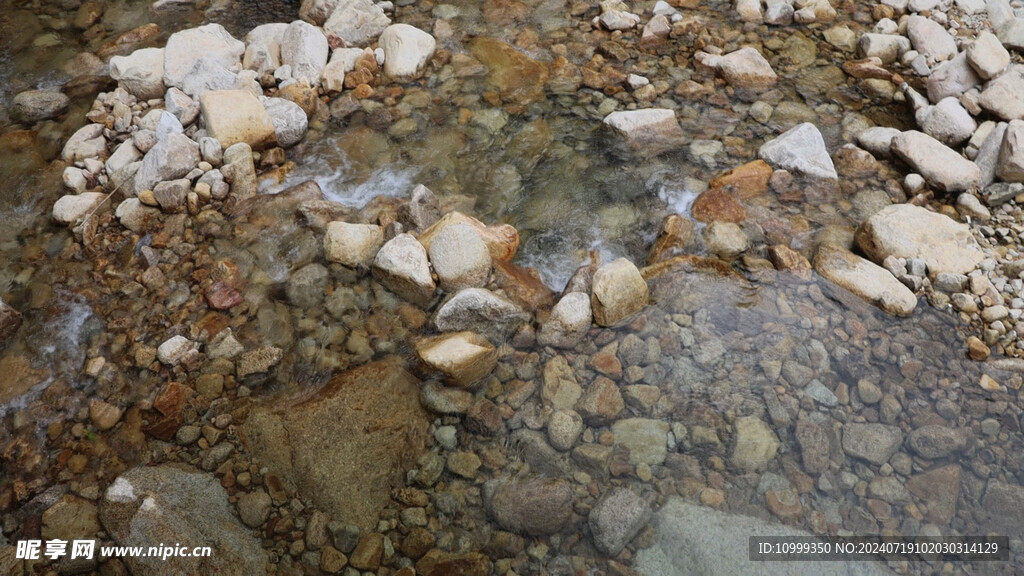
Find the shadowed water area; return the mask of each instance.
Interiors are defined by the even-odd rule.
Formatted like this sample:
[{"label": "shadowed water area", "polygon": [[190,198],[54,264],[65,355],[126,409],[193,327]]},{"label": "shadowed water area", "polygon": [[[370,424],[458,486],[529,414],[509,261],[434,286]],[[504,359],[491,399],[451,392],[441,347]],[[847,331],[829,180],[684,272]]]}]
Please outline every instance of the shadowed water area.
[{"label": "shadowed water area", "polygon": [[[23,314],[23,327],[0,354],[1,544],[47,534],[47,511],[61,498],[96,503],[116,476],[139,465],[185,464],[215,475],[279,574],[325,572],[326,543],[309,544],[323,513],[346,525],[388,537],[383,563],[339,573],[393,574],[414,563],[419,573],[614,574],[678,574],[690,562],[694,573],[786,573],[792,567],[731,561],[705,569],[697,551],[672,563],[670,534],[680,499],[704,507],[723,531],[755,529],[717,517],[722,511],[822,535],[1010,535],[1009,562],[901,562],[821,566],[836,573],[1013,574],[1024,571],[1017,538],[1024,527],[1024,437],[1019,396],[1024,364],[998,356],[981,363],[967,359],[960,319],[921,300],[912,317],[895,318],[814,274],[804,276],[772,268],[766,246],[785,244],[809,256],[824,237],[842,240],[878,208],[907,199],[899,185],[905,166],[836,153],[838,183],[804,180],[744,197],[741,225],[756,247],[731,262],[708,255],[698,220],[678,259],[646,272],[652,302],[623,326],[593,327],[575,348],[560,350],[508,335],[493,339],[500,360],[460,409],[427,412],[422,406],[439,378],[417,364],[412,341],[435,331],[430,312],[404,302],[360,270],[324,261],[322,228],[311,225],[296,185],[313,179],[343,217],[368,222],[391,213],[421,183],[440,196],[442,206],[517,228],[522,240],[514,264],[538,269],[549,307],[579,267],[624,257],[642,266],[666,216],[677,213],[692,221],[691,203],[713,177],[756,158],[759,145],[803,121],[816,124],[833,152],[868,125],[910,127],[909,105],[870,91],[839,68],[849,56],[822,39],[823,25],[784,27],[742,25],[728,2],[681,10],[693,22],[693,35],[640,51],[637,42],[590,30],[598,7],[564,2],[397,2],[394,20],[430,31],[443,19],[452,29],[430,74],[361,102],[338,97],[312,117],[306,140],[288,152],[289,163],[260,175],[260,197],[202,220],[173,214],[145,234],[126,230],[110,216],[98,223],[92,244],[50,221],[50,208],[61,193],[61,146],[82,123],[96,93],[116,87],[100,70],[81,75],[80,51],[100,52],[111,37],[153,22],[160,30],[140,45],[163,45],[170,32],[217,21],[240,39],[255,25],[297,19],[297,2],[247,2],[151,9],[148,2],[110,2],[85,30],[73,24],[80,11],[57,4],[2,1],[0,14],[0,295]],[[640,105],[613,78],[597,89],[509,70],[505,79],[478,63],[502,51],[495,38],[538,61],[611,62],[650,79],[656,92]],[[554,534],[510,529],[492,501],[501,480],[539,478],[569,486],[568,526]],[[273,370],[243,379],[226,359],[204,357],[174,368],[155,361],[156,347],[174,335],[209,343],[227,329],[248,350],[277,347],[283,354]],[[780,77],[777,87],[760,95],[733,90],[691,62],[698,47],[758,45]],[[637,153],[601,124],[614,109],[657,106],[675,110],[686,140],[661,154]],[[631,544],[610,555],[594,546],[592,509],[612,487],[627,487],[654,511]],[[67,114],[30,126],[17,123],[7,114],[14,93],[61,85],[74,96]],[[550,446],[552,413],[572,408],[582,394],[584,427],[567,449]],[[244,301],[230,310],[213,310],[203,298],[210,280],[236,284]],[[239,502],[257,487],[271,494],[270,521],[249,524]],[[125,409],[116,426],[100,428],[90,406],[95,399]],[[836,22],[861,33],[871,11],[846,2]],[[119,574],[105,562],[73,572],[37,563],[38,572]],[[478,567],[430,571],[447,555]],[[162,271],[158,279],[142,274],[153,253]],[[772,105],[770,118],[754,119],[755,101]],[[995,392],[978,386],[984,373],[999,383]],[[320,526],[334,548],[341,549],[341,536]],[[119,538],[104,518],[101,540]],[[654,2],[632,6],[646,19]],[[721,553],[745,559],[746,550]]]}]

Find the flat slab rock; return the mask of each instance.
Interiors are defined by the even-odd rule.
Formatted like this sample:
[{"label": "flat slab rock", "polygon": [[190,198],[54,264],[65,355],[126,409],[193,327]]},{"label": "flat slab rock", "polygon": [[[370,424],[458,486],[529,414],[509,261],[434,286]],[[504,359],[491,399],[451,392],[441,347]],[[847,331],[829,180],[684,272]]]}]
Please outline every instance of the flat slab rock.
[{"label": "flat slab rock", "polygon": [[829,245],[822,245],[819,250],[814,262],[815,270],[826,279],[873,303],[889,313],[898,316],[909,316],[917,306],[917,297],[887,270],[844,249]]},{"label": "flat slab rock", "polygon": [[681,144],[685,136],[676,119],[674,111],[667,109],[644,109],[642,110],[620,111],[610,113],[603,122],[621,136],[633,147],[639,149],[666,150]]},{"label": "flat slab rock", "polygon": [[859,248],[875,262],[881,262],[888,256],[910,259],[914,258],[924,260],[931,275],[945,272],[959,274],[970,273],[985,257],[967,225],[921,207],[908,204],[898,204],[886,207],[873,215],[857,229],[855,240]]},{"label": "flat slab rock", "polygon": [[869,562],[789,562],[785,561],[757,562],[755,570],[748,558],[748,539],[750,535],[806,537],[813,534],[782,525],[771,523],[755,518],[725,513],[688,503],[683,498],[672,496],[655,515],[654,523],[657,533],[652,547],[638,551],[632,568],[644,576],[740,576],[755,573],[761,576],[881,576],[892,574],[883,564]]},{"label": "flat slab rock", "polygon": [[963,191],[978,185],[980,178],[980,169],[975,163],[965,158],[955,151],[928,135],[918,131],[910,130],[894,136],[891,142],[891,149],[893,153],[908,164],[917,172],[922,175],[929,184],[942,191]]}]

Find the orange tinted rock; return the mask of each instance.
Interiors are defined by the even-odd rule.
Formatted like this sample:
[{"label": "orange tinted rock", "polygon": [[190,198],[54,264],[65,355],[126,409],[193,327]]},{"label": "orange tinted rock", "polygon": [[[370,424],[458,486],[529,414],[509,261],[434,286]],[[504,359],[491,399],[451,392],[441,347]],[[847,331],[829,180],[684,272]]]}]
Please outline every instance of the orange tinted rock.
[{"label": "orange tinted rock", "polygon": [[775,245],[768,248],[768,258],[777,270],[790,272],[802,279],[806,280],[810,280],[812,273],[812,268],[810,262],[800,253],[784,245]]},{"label": "orange tinted rock", "polygon": [[742,199],[748,199],[758,195],[767,190],[769,180],[774,170],[765,162],[759,159],[742,165],[713,179],[710,183],[710,188],[720,188],[729,190],[737,195]]},{"label": "orange tinted rock", "polygon": [[715,222],[722,222],[737,223],[743,221],[746,217],[746,211],[742,204],[728,192],[720,188],[710,188],[699,195],[695,200],[691,208],[691,212],[696,219],[706,223]]},{"label": "orange tinted rock", "polygon": [[647,265],[658,263],[685,251],[694,239],[694,227],[693,222],[677,214],[671,214],[663,221],[660,233],[649,251],[646,261]]},{"label": "orange tinted rock", "polygon": [[554,294],[542,281],[536,269],[523,267],[504,261],[496,260],[494,264],[492,277],[497,286],[503,291],[508,298],[525,309],[531,311],[552,307],[554,299]]},{"label": "orange tinted rock", "polygon": [[504,101],[516,104],[527,104],[543,99],[545,95],[544,88],[548,78],[548,71],[545,65],[532,59],[528,56],[502,41],[492,37],[477,37],[470,43],[469,48],[472,55],[490,70],[487,79],[489,84],[497,90]]}]

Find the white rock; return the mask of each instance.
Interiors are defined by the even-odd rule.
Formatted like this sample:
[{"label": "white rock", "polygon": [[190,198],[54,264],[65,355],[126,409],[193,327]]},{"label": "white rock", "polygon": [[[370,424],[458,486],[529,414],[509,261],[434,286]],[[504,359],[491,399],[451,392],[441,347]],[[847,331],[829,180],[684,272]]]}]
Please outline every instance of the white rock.
[{"label": "white rock", "polygon": [[346,69],[346,63],[332,60],[323,69],[320,83],[324,90],[329,93],[341,93],[344,89],[344,84]]},{"label": "white rock", "polygon": [[982,31],[975,40],[967,49],[967,60],[982,79],[989,79],[994,77],[1004,70],[1010,61],[1010,55],[996,36],[987,31]]},{"label": "white rock", "polygon": [[161,212],[159,209],[143,205],[137,198],[128,198],[120,203],[115,211],[115,215],[124,227],[135,232],[143,232],[149,220],[156,221]]},{"label": "white rock", "polygon": [[972,136],[978,125],[956,97],[946,97],[933,107],[921,110],[929,110],[920,123],[921,129],[930,136],[949,146],[959,145]]},{"label": "white rock", "polygon": [[787,131],[776,138],[762,145],[758,154],[761,159],[778,168],[819,178],[832,179],[838,178],[834,165],[829,155],[820,131],[812,123],[803,123]]},{"label": "white rock", "polygon": [[725,55],[715,55],[704,52],[698,52],[695,56],[695,60],[705,66],[716,69],[729,85],[738,88],[758,91],[766,89],[774,85],[777,81],[777,76],[768,62],[759,51],[751,47],[745,47]]},{"label": "white rock", "polygon": [[378,252],[373,263],[374,278],[387,288],[402,298],[419,305],[426,305],[433,299],[436,287],[431,275],[426,250],[414,237],[408,234],[399,234],[385,244]]},{"label": "white rock", "polygon": [[322,26],[334,11],[342,4],[344,0],[302,0],[299,11],[299,17],[304,20],[318,26]]},{"label": "white rock", "polygon": [[353,71],[358,60],[365,52],[365,49],[351,47],[353,48],[338,48],[333,51],[330,59],[330,63],[339,63],[343,65],[343,71],[346,73]]},{"label": "white rock", "polygon": [[225,67],[213,58],[201,57],[194,64],[180,83],[181,90],[190,96],[197,99],[207,92],[219,90],[229,90],[235,88],[239,81],[238,75],[233,71]]},{"label": "white rock", "polygon": [[147,48],[137,50],[127,56],[115,56],[110,59],[109,70],[111,78],[118,81],[121,86],[131,94],[142,100],[160,98],[165,92],[164,77],[164,48]]},{"label": "white rock", "polygon": [[928,135],[917,131],[907,131],[893,137],[891,146],[894,154],[902,159],[925,178],[936,189],[944,191],[963,191],[978,185],[980,173],[977,165]]},{"label": "white rock", "polygon": [[308,127],[308,118],[300,106],[292,101],[281,98],[264,98],[263,104],[270,118],[274,128],[278,145],[287,148],[295,145],[303,139]]},{"label": "white rock", "polygon": [[195,28],[183,30],[173,34],[168,39],[164,53],[164,84],[181,88],[185,78],[200,59],[207,59],[229,71],[235,71],[240,65],[240,60],[245,50],[244,43],[234,38],[219,24],[209,24]]},{"label": "white rock", "polygon": [[641,20],[639,16],[622,10],[610,10],[603,13],[598,17],[598,21],[605,29],[613,31],[617,30],[622,31],[629,30],[638,26]]},{"label": "white rock", "polygon": [[602,122],[619,134],[635,149],[649,150],[653,153],[677,147],[681,144],[685,136],[676,119],[674,111],[670,109],[649,108],[647,109],[611,112]]},{"label": "white rock", "polygon": [[894,62],[899,59],[902,54],[910,49],[910,40],[902,36],[885,34],[869,33],[861,36],[858,42],[858,48],[863,58],[876,57],[881,59],[883,64],[888,64]]},{"label": "white rock", "polygon": [[318,85],[324,67],[327,63],[329,55],[329,47],[327,38],[319,28],[301,20],[297,20],[289,24],[283,36],[280,50],[282,64],[291,66],[292,78],[300,82],[304,82],[314,87]]},{"label": "white rock", "polygon": [[433,239],[429,248],[429,256],[442,288],[447,291],[454,291],[470,287],[481,287],[485,285],[490,274],[492,262],[487,246],[476,230],[468,224],[460,223],[444,227]]},{"label": "white rock", "polygon": [[762,20],[761,0],[736,0],[736,10],[743,22],[751,22],[760,23]]},{"label": "white rock", "polygon": [[891,142],[893,137],[901,132],[899,129],[887,127],[872,127],[860,132],[857,136],[857,141],[860,146],[877,157],[891,157]]},{"label": "white rock", "polygon": [[416,353],[422,362],[430,368],[444,373],[448,382],[460,387],[466,387],[482,379],[493,371],[497,361],[497,352],[493,345],[485,338],[472,332],[460,332],[419,339],[413,343]]},{"label": "white rock", "polygon": [[198,144],[182,134],[170,134],[164,140],[159,140],[155,146],[147,152],[135,177],[135,190],[136,194],[145,190],[151,190],[158,182],[181,178],[188,174],[200,161]]},{"label": "white rock", "polygon": [[95,209],[105,198],[106,194],[95,192],[84,192],[84,193],[72,195],[66,195],[57,200],[52,209],[52,219],[59,224],[74,225]]},{"label": "white rock", "polygon": [[289,25],[285,23],[272,23],[260,25],[254,28],[245,37],[246,48],[243,58],[243,65],[245,69],[253,70],[260,74],[272,73],[282,65],[281,58],[281,46],[285,33]]},{"label": "white rock", "polygon": [[935,103],[950,96],[958,97],[981,83],[981,80],[968,62],[966,52],[962,52],[950,60],[933,70],[926,83],[928,99]]},{"label": "white rock", "polygon": [[127,140],[119,145],[113,154],[108,158],[105,165],[107,174],[112,175],[118,172],[127,166],[142,159],[142,154],[135,146],[132,140]]},{"label": "white rock", "polygon": [[557,304],[553,307],[547,320],[543,323],[537,336],[537,342],[543,346],[551,346],[561,348],[573,348],[583,339],[590,328],[592,320],[592,312],[590,298],[585,292],[570,292],[562,297]]},{"label": "white rock", "polygon": [[197,348],[196,343],[181,335],[177,335],[167,340],[160,345],[157,350],[157,357],[161,363],[171,366],[175,366],[180,363],[186,354]]},{"label": "white rock", "polygon": [[105,156],[107,151],[106,140],[103,135],[104,124],[88,124],[77,130],[69,139],[62,150],[62,157],[64,161],[70,163],[92,157]]},{"label": "white rock", "polygon": [[62,174],[62,179],[64,186],[76,194],[84,192],[88,186],[87,179],[83,170],[73,166],[67,166]]},{"label": "white rock", "polygon": [[[764,13],[764,22],[771,25],[782,26],[790,25],[794,21],[795,15],[795,10],[789,3],[783,2],[771,4],[767,7]],[[851,46],[854,37],[851,30]],[[830,43],[836,44],[830,39]]]},{"label": "white rock", "polygon": [[939,24],[931,19],[916,15],[911,15],[907,22],[906,30],[913,46],[918,52],[937,61],[943,61],[953,57],[958,53],[956,44],[952,36]]},{"label": "white rock", "polygon": [[198,117],[200,110],[199,104],[183,91],[174,87],[170,87],[167,91],[164,97],[166,111],[176,118],[182,127],[192,124]]},{"label": "white rock", "polygon": [[434,323],[438,331],[445,332],[471,331],[482,335],[496,343],[500,343],[509,340],[521,326],[530,321],[530,315],[524,312],[519,306],[505,298],[483,288],[466,288],[458,292],[439,307],[434,319]]},{"label": "white rock", "polygon": [[273,145],[276,141],[275,127],[269,114],[261,102],[249,92],[241,90],[219,90],[204,93],[200,98],[200,102],[203,120],[209,135],[219,141],[223,146],[227,147],[240,142],[244,142],[254,149],[260,150]]},{"label": "white rock", "polygon": [[824,244],[819,247],[814,263],[816,271],[824,278],[875,304],[890,314],[901,316],[909,316],[917,306],[917,297],[887,270],[842,248],[829,244]]},{"label": "white rock", "polygon": [[985,257],[967,225],[922,207],[909,204],[895,204],[882,209],[860,225],[855,234],[855,241],[860,250],[875,262],[881,263],[888,257],[923,260],[932,276],[941,273],[965,274],[972,271]]},{"label": "white rock", "polygon": [[1006,120],[1011,120],[1024,118],[1024,65],[1013,65],[1002,74],[989,82],[981,93],[979,99],[979,103],[982,108]]},{"label": "white rock", "polygon": [[419,73],[433,54],[437,43],[431,35],[417,28],[404,24],[396,24],[387,27],[380,35],[378,42],[385,54],[385,60],[383,70],[386,75],[397,80],[404,80],[413,77]]},{"label": "white rock", "polygon": [[324,32],[333,46],[365,46],[371,43],[387,28],[391,21],[385,14],[381,6],[368,0],[342,0],[323,25]]},{"label": "white rock", "polygon": [[1005,182],[1024,182],[1024,120],[1012,120],[1007,126],[1000,150],[996,172],[996,177]]},{"label": "white rock", "polygon": [[368,265],[375,257],[378,251],[384,243],[384,233],[380,226],[365,224],[347,223],[349,222],[329,222],[324,237],[324,247],[327,260],[351,267],[362,265]]}]

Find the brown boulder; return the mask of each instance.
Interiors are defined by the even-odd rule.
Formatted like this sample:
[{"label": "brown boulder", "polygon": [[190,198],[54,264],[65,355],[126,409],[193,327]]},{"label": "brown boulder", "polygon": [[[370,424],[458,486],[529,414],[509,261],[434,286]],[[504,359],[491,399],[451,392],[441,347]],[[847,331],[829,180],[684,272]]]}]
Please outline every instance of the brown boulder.
[{"label": "brown boulder", "polygon": [[769,180],[773,172],[773,168],[764,161],[759,159],[739,166],[713,179],[709,184],[710,188],[717,188],[726,189],[737,195],[742,199],[748,199],[758,195],[767,190]]},{"label": "brown boulder", "polygon": [[240,431],[240,436],[256,460],[277,474],[289,485],[309,498],[314,505],[339,521],[356,525],[365,530],[375,528],[380,510],[389,502],[391,489],[403,485],[406,470],[413,466],[424,450],[430,418],[419,402],[418,380],[404,369],[398,359],[371,363],[338,375],[312,396],[303,393],[269,400],[254,407]]},{"label": "brown boulder", "polygon": [[716,222],[737,223],[741,222],[747,217],[746,210],[741,203],[725,190],[720,188],[710,188],[698,196],[694,201],[691,210],[695,219],[707,223]]}]

